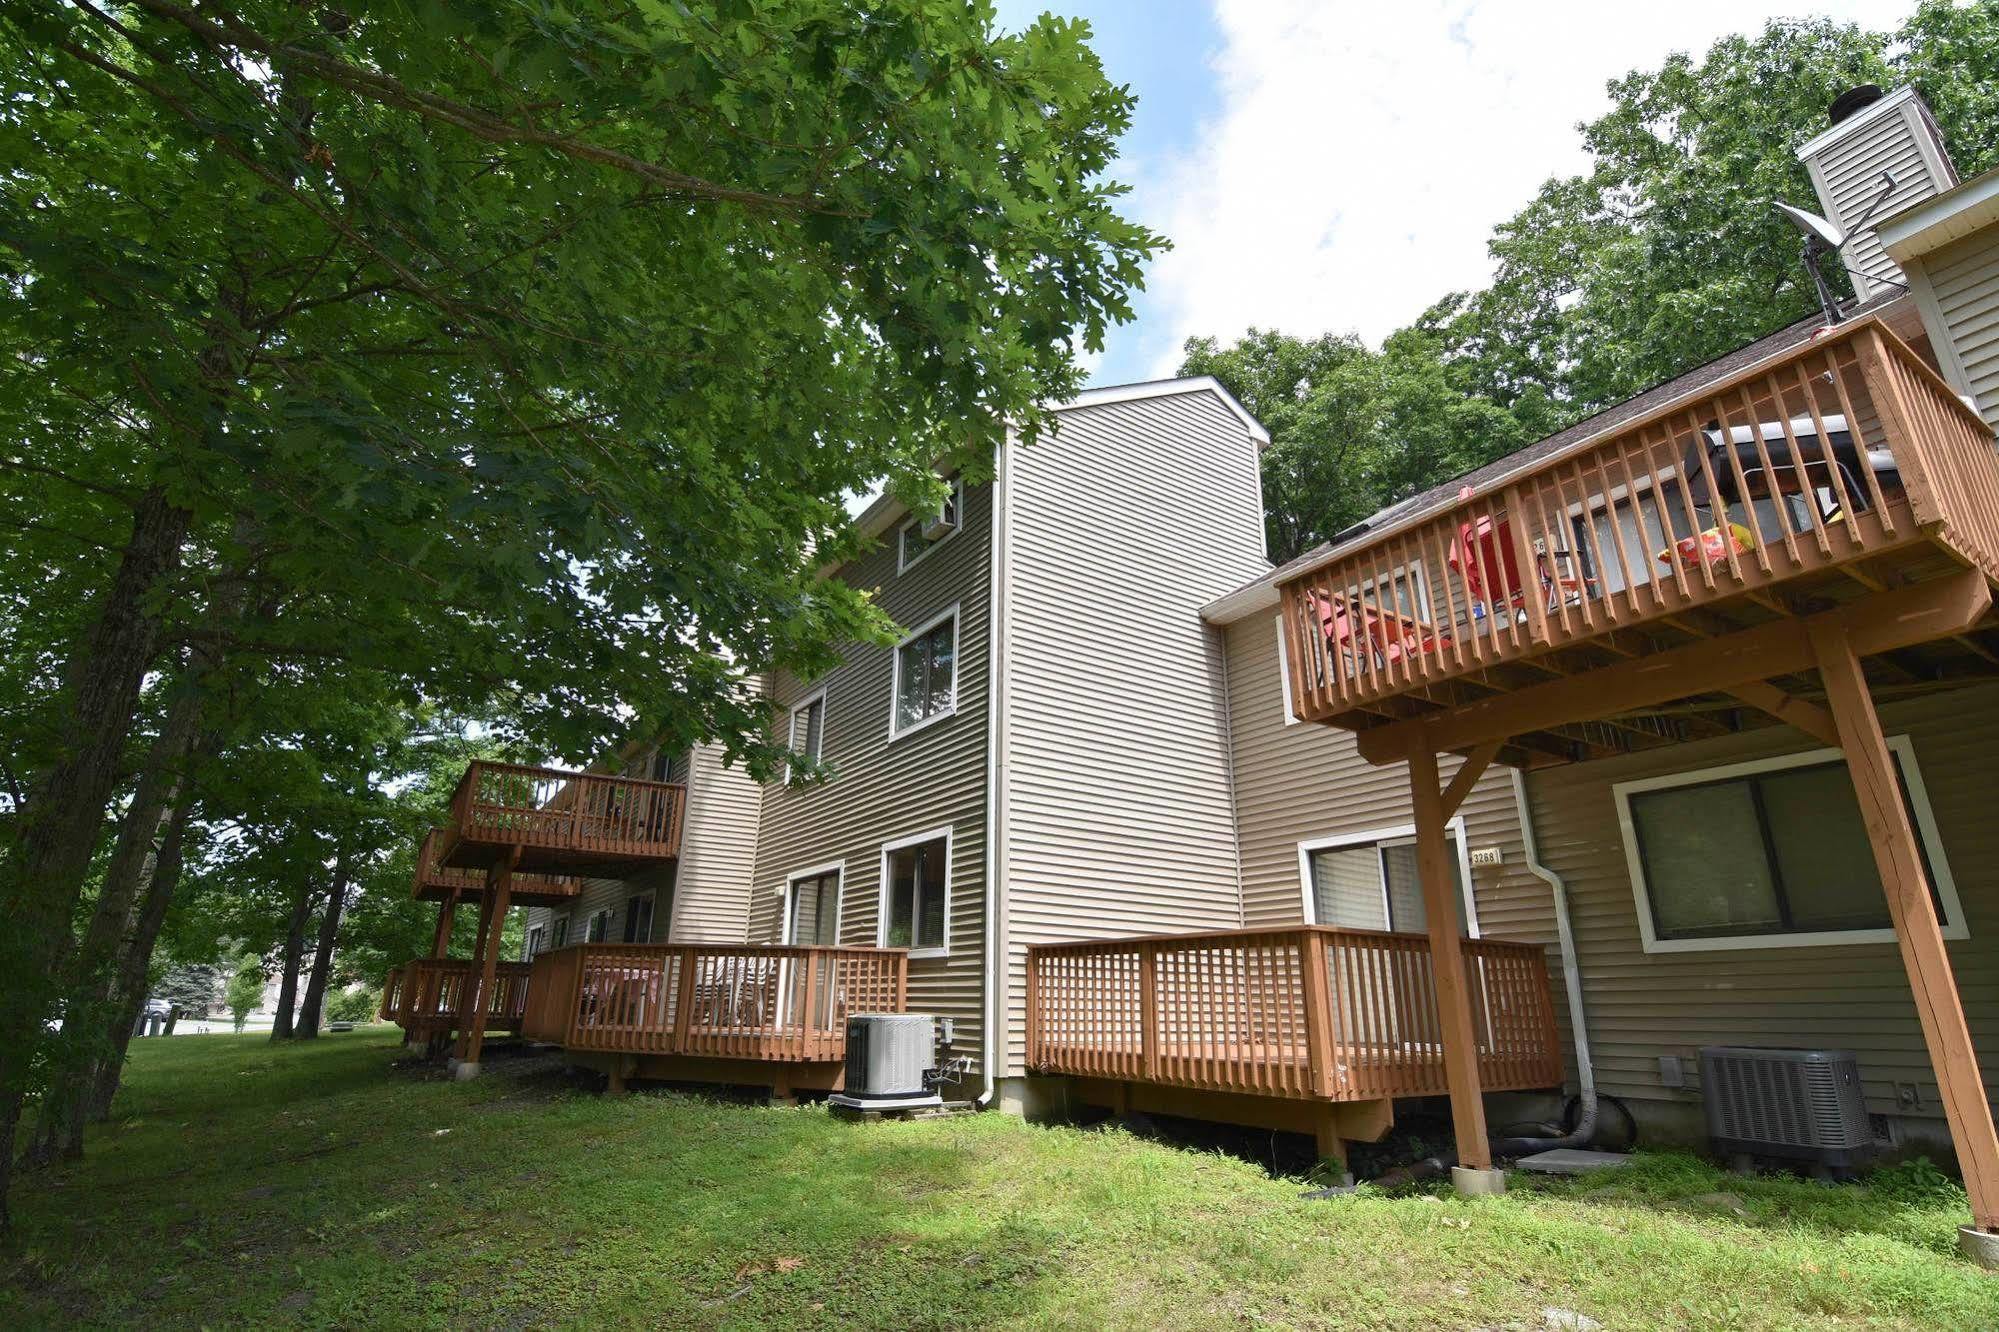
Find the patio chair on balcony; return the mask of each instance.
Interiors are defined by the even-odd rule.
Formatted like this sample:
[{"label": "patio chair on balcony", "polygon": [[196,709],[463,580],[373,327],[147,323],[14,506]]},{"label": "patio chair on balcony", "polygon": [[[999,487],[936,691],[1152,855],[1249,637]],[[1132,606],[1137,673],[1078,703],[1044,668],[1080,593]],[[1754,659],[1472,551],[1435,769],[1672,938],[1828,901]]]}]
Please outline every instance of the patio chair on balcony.
[{"label": "patio chair on balcony", "polygon": [[1350,674],[1360,669],[1363,651],[1370,666],[1378,669],[1413,655],[1435,653],[1450,637],[1417,618],[1364,604],[1356,597],[1317,597],[1315,601],[1319,620],[1331,651]]},{"label": "patio chair on balcony", "polygon": [[[1462,575],[1471,603],[1470,614],[1475,621],[1496,613],[1517,614],[1525,609],[1527,592],[1509,520],[1482,516],[1462,524],[1446,558],[1450,569]],[[1551,608],[1561,603],[1572,604],[1596,594],[1596,580],[1582,571],[1574,554],[1566,550],[1548,550],[1539,540],[1534,545],[1535,577],[1544,606]],[[1489,588],[1488,580],[1499,584]]]}]

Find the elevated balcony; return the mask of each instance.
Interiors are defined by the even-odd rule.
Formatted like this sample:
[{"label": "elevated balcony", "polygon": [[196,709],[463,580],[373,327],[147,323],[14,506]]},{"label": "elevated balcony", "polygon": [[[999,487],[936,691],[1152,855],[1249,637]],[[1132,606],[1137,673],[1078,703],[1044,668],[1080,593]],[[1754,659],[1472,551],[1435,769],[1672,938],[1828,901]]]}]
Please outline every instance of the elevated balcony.
[{"label": "elevated balcony", "polygon": [[[1762,650],[1760,680],[1810,668],[1802,637],[1771,625],[1847,611],[1860,649],[1892,653],[1879,669],[1920,682],[1989,671],[1999,659],[1982,632],[1911,589],[1969,571],[1999,579],[1999,460],[1991,431],[1918,354],[1875,318],[1858,319],[1571,447],[1522,464],[1485,486],[1364,531],[1281,583],[1282,621],[1293,707],[1297,716],[1362,732],[1362,753],[1381,762],[1405,749],[1410,724],[1491,708],[1493,697],[1540,686],[1549,705],[1510,714],[1501,758],[1519,764],[1574,760],[1727,730],[1714,713],[1743,708],[1744,696],[1715,686],[1730,669],[1688,657],[1676,706],[1656,696],[1620,716],[1615,689],[1599,696],[1575,677],[1622,665],[1628,675],[1674,649],[1769,629],[1707,654]],[[1370,745],[1367,731],[1400,723],[1398,744]],[[1876,625],[1868,628],[1869,602],[1886,597]],[[1558,699],[1545,686],[1564,679],[1576,687]]]},{"label": "elevated balcony", "polygon": [[[449,835],[443,831],[434,829],[426,834],[419,848],[414,876],[413,894],[418,900],[444,902],[459,898],[472,899],[485,888],[486,876],[481,870],[446,868],[439,859],[439,848]],[[562,906],[573,900],[581,889],[581,880],[573,876],[556,876],[541,874],[515,874],[510,883],[512,904],[532,906]]]},{"label": "elevated balcony", "polygon": [[[1031,1071],[1240,1097],[1342,1103],[1445,1094],[1449,1089],[1426,935],[1303,926],[1031,946],[1028,951],[1027,1064]],[[1563,1075],[1545,954],[1539,944],[1468,938],[1462,944],[1470,986],[1481,1084],[1487,1091],[1558,1086]]]},{"label": "elevated balcony", "polygon": [[846,1018],[853,1013],[905,1011],[908,953],[899,949],[733,945],[634,945],[578,944],[542,953],[534,959],[523,1034],[593,1058],[619,1079],[626,1075],[836,1089],[843,1084]]},{"label": "elevated balcony", "polygon": [[599,875],[613,877],[678,858],[685,806],[685,785],[635,778],[477,760],[468,766],[450,805],[451,822],[437,846],[438,865],[446,869],[484,870],[520,848],[517,872],[551,875]]},{"label": "elevated balcony", "polygon": [[[408,1036],[419,1039],[442,1038],[469,1025],[467,1007],[477,979],[471,960],[427,957],[391,969],[385,981],[380,1017],[401,1026]],[[525,963],[497,962],[493,986],[484,1027],[519,1032],[526,1009],[530,967]]]}]

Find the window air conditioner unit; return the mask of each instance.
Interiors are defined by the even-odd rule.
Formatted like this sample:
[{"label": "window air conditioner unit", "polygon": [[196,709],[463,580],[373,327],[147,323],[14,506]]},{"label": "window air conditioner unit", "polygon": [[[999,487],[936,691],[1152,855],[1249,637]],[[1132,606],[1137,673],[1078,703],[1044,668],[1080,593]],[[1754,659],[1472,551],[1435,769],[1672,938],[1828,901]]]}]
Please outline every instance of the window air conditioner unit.
[{"label": "window air conditioner unit", "polygon": [[957,529],[957,522],[954,514],[948,508],[924,520],[920,530],[924,540],[936,542]]},{"label": "window air conditioner unit", "polygon": [[1807,1161],[1826,1168],[1842,1168],[1864,1163],[1875,1151],[1856,1055],[1848,1051],[1784,1049],[1716,1046],[1700,1049],[1702,1091],[1709,1134],[1716,1152],[1729,1157],[1768,1157]]}]

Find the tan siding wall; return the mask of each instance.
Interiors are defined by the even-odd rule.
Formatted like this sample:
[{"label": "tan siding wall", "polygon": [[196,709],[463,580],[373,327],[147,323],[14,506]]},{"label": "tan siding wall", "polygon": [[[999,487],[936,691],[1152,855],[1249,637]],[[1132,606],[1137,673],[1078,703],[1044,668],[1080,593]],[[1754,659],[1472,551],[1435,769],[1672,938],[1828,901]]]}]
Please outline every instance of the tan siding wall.
[{"label": "tan siding wall", "polygon": [[1957,385],[1972,393],[1986,421],[1999,429],[1999,226],[1993,226],[1922,258],[1920,274],[1914,276],[1927,314],[1941,325],[1934,340]]},{"label": "tan siding wall", "polygon": [[846,945],[876,944],[882,844],[948,824],[954,828],[948,957],[910,961],[910,1009],[952,1016],[958,1029],[954,1052],[977,1057],[982,1033],[988,626],[992,497],[989,485],[966,488],[964,529],[898,576],[894,535],[845,574],[855,586],[878,589],[877,603],[901,624],[913,627],[958,602],[957,712],[950,719],[889,740],[893,650],[882,647],[851,648],[841,666],[809,685],[781,675],[773,684],[782,739],[790,704],[824,687],[827,699],[822,755],[836,771],[831,780],[809,789],[770,787],[764,792],[751,901],[750,940],[775,943],[782,935],[781,896],[789,874],[828,862],[845,861],[839,936]]},{"label": "tan siding wall", "polygon": [[[1699,1110],[1697,1048],[1717,1043],[1853,1049],[1859,1054],[1870,1110],[1896,1114],[1894,1083],[1918,1083],[1926,1116],[1941,1113],[1910,990],[1894,944],[1843,945],[1660,954],[1645,954],[1611,787],[1616,782],[1815,748],[1817,743],[1781,727],[1641,754],[1535,772],[1528,779],[1543,859],[1567,880],[1599,1084],[1639,1108],[1681,1106],[1680,1119]],[[1999,751],[1999,688],[1985,686],[1881,707],[1884,730],[1910,735],[1972,936],[1949,947],[1989,1087],[1999,1075],[1999,950],[1999,823],[1989,812],[1993,754]],[[1684,1058],[1689,1088],[1680,1092],[1662,1086],[1656,1058],[1665,1053]]]},{"label": "tan siding wall", "polygon": [[1241,421],[1214,394],[1200,392],[1065,411],[1059,435],[1009,453],[1006,594],[1009,598],[1006,783],[1008,1071],[1023,1067],[1025,946],[1034,942],[1234,926],[1240,921],[1220,634],[1200,621],[1199,607],[1264,571],[1256,450]]},{"label": "tan siding wall", "polygon": [[663,912],[657,925],[658,937],[675,942],[742,943],[747,938],[759,819],[763,788],[742,769],[725,764],[721,745],[695,746],[688,772],[688,802],[670,926]]},{"label": "tan siding wall", "polygon": [[1896,191],[1872,220],[1878,222],[1889,215],[1939,193],[1953,184],[1933,157],[1938,151],[1919,107],[1911,101],[1852,128],[1851,133],[1822,148],[1807,163],[1828,217],[1852,236],[1842,253],[1847,266],[1861,275],[1854,281],[1863,298],[1887,289],[1870,279],[1901,280],[1901,271],[1883,249],[1871,223],[1856,230],[1856,225],[1883,189],[1882,172],[1894,174]]}]

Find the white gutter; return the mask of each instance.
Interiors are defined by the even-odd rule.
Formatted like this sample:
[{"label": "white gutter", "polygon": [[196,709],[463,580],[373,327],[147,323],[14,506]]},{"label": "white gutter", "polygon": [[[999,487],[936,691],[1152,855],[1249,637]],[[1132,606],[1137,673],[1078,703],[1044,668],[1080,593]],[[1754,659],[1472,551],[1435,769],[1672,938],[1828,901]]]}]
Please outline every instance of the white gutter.
[{"label": "white gutter", "polygon": [[1004,439],[996,451],[992,499],[988,632],[988,691],[985,852],[985,939],[983,981],[986,1008],[983,1038],[983,1088],[975,1103],[980,1110],[989,1107],[995,1096],[998,1065],[1005,1059],[1005,1029],[1002,996],[1006,946],[1002,924],[1006,913],[1003,886],[1006,862],[1005,802],[1002,789],[1005,773],[1007,654],[1009,611],[1007,568],[1009,443]]},{"label": "white gutter", "polygon": [[1565,883],[1560,875],[1540,862],[1523,770],[1513,767],[1511,775],[1517,813],[1527,865],[1530,871],[1550,886],[1575,1048],[1579,1090],[1586,1104],[1593,1100],[1595,1087],[1574,937],[1572,931]]}]

